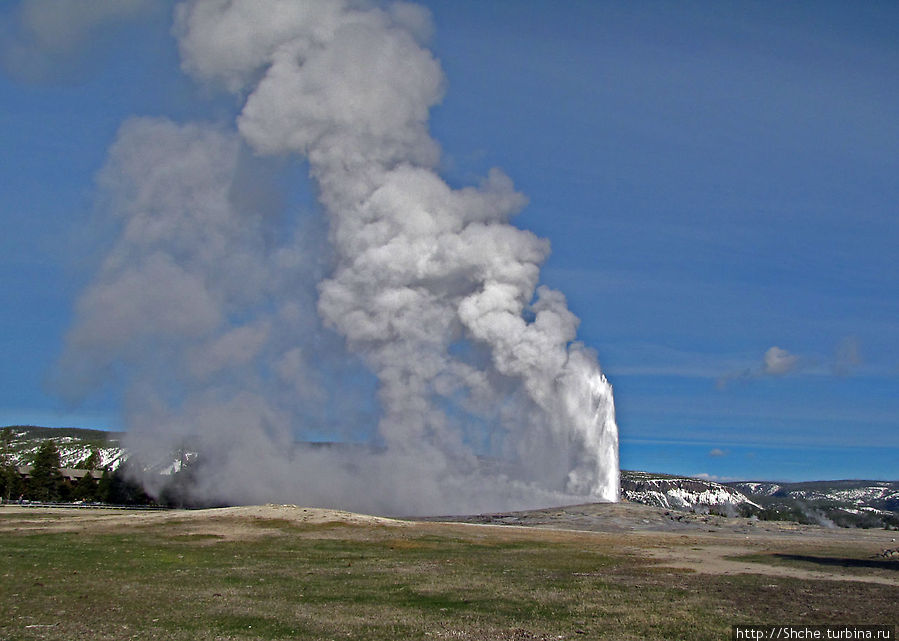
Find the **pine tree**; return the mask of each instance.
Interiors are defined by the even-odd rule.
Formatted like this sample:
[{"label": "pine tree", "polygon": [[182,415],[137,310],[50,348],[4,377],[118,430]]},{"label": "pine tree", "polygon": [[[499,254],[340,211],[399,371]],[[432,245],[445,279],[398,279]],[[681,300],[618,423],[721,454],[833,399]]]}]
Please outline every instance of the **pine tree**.
[{"label": "pine tree", "polygon": [[2,464],[10,464],[10,446],[12,439],[12,427],[6,426],[0,432],[0,442],[2,442],[3,450],[2,452],[3,456]]},{"label": "pine tree", "polygon": [[104,503],[109,503],[110,501],[112,480],[108,467],[103,469],[103,471],[98,483],[96,494],[97,500]]},{"label": "pine tree", "polygon": [[0,467],[0,498],[5,502],[15,501],[21,496],[24,490],[24,485],[21,477],[19,474],[16,466],[7,464]]},{"label": "pine tree", "polygon": [[78,480],[73,490],[73,497],[77,500],[96,501],[98,493],[98,484],[92,473],[92,469],[87,469],[85,475]]},{"label": "pine tree", "polygon": [[28,493],[32,499],[43,501],[56,501],[60,498],[64,481],[60,469],[60,455],[56,445],[52,440],[48,439],[43,442],[35,456],[28,485]]},{"label": "pine tree", "polygon": [[78,469],[94,470],[98,468],[100,463],[100,457],[99,453],[96,448],[93,448],[90,455],[76,467],[80,468]]}]

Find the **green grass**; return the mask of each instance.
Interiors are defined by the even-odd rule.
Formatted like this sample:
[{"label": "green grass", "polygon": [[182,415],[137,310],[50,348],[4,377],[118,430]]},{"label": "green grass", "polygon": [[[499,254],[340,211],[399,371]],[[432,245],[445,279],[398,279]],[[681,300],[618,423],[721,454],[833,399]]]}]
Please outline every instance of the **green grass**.
[{"label": "green grass", "polygon": [[[5,519],[0,538],[0,638],[7,639],[447,639],[667,639],[728,639],[732,623],[765,621],[758,613],[796,615],[792,622],[877,621],[877,608],[893,608],[897,591],[875,586],[817,583],[807,595],[796,582],[754,576],[710,577],[656,566],[613,545],[588,536],[427,524],[405,527],[323,525],[306,527],[274,519],[243,520],[240,527],[258,528],[257,534],[238,541],[189,523],[173,522],[72,532],[11,530],[12,518]],[[847,593],[867,610],[846,614]],[[819,613],[807,617],[809,598]],[[772,582],[784,588],[779,593],[769,589]]]}]

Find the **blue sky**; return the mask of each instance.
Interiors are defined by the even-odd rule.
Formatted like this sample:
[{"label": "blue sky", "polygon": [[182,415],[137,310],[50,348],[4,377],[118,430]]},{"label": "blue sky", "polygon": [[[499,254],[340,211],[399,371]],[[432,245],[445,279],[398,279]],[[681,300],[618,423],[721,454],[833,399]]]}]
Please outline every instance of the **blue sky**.
[{"label": "blue sky", "polygon": [[[564,292],[581,322],[579,337],[595,350],[616,391],[623,468],[728,478],[897,478],[899,472],[899,166],[899,6],[894,3],[680,3],[468,1],[426,2],[435,23],[431,46],[447,77],[446,97],[432,112],[431,132],[444,148],[443,174],[452,185],[473,184],[493,166],[501,167],[531,201],[515,223],[552,241],[542,281]],[[78,31],[59,28],[57,42],[40,44],[23,31],[17,2],[0,8],[3,72],[0,78],[0,343],[5,365],[0,376],[0,422],[121,427],[121,397],[113,384],[74,407],[63,403],[49,382],[80,292],[94,271],[103,237],[95,222],[95,176],[121,123],[133,115],[229,121],[237,110],[232,98],[197,86],[182,74],[170,28],[170,6],[161,4]],[[8,43],[20,43],[30,55],[25,66]],[[308,206],[312,196],[299,187],[292,197]]]}]

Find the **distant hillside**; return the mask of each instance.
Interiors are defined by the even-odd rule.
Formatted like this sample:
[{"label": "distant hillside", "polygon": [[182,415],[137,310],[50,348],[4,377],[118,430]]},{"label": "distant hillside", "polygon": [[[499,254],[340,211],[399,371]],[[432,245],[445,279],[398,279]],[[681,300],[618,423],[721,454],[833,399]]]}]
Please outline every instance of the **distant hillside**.
[{"label": "distant hillside", "polygon": [[96,429],[69,427],[45,427],[26,425],[14,425],[10,426],[0,427],[0,430],[9,429],[16,433],[19,438],[37,439],[50,438],[71,438],[91,442],[107,442],[112,441],[117,442],[124,436],[124,432],[107,431]]},{"label": "distant hillside", "polygon": [[121,444],[123,433],[90,429],[65,427],[59,428],[17,425],[0,428],[0,462],[18,466],[30,465],[42,442],[49,439],[55,442],[60,453],[61,466],[65,468],[80,468],[95,451],[99,458],[99,467],[114,470],[127,458]]},{"label": "distant hillside", "polygon": [[780,520],[828,526],[899,529],[899,481],[846,480],[781,483],[762,481],[746,481],[722,483],[687,477],[631,471],[621,471],[621,496],[623,500],[672,509],[756,517],[765,520]]},{"label": "distant hillside", "polygon": [[625,500],[665,508],[682,510],[707,511],[714,509],[723,514],[736,514],[741,506],[759,508],[760,506],[739,490],[719,483],[695,478],[622,470],[621,475],[621,497]]},{"label": "distant hillside", "polygon": [[899,481],[845,480],[781,483],[761,481],[728,482],[728,486],[749,495],[761,508],[760,517],[848,527],[890,527],[899,528]]}]

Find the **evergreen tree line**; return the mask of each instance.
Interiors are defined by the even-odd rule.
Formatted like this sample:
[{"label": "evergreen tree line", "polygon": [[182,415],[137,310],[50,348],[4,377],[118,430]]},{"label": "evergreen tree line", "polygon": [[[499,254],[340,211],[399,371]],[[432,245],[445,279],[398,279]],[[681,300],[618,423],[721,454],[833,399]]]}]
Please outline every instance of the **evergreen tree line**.
[{"label": "evergreen tree line", "polygon": [[5,503],[23,500],[49,502],[65,502],[80,501],[127,505],[145,505],[154,503],[139,484],[129,478],[127,461],[114,471],[103,469],[99,480],[91,473],[98,468],[99,457],[95,451],[78,467],[88,472],[74,482],[67,480],[61,473],[60,456],[57,446],[52,440],[45,440],[35,455],[29,479],[22,478],[15,465],[5,464],[0,468],[0,495]]},{"label": "evergreen tree line", "polygon": [[[28,479],[20,475],[16,466],[9,464],[0,465],[0,498],[5,503],[22,500],[46,502],[73,502],[78,501],[119,505],[156,505],[181,508],[219,507],[227,504],[199,496],[194,491],[197,470],[203,465],[202,461],[185,462],[182,452],[182,465],[180,470],[170,475],[156,498],[150,496],[130,472],[131,463],[127,460],[114,471],[104,468],[98,479],[91,473],[99,468],[100,458],[96,450],[76,467],[88,472],[74,482],[63,477],[59,450],[53,440],[44,441],[35,455]],[[9,437],[7,433],[3,435],[7,451]]]}]

